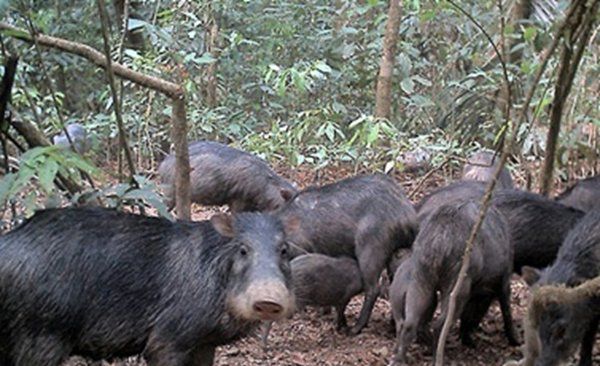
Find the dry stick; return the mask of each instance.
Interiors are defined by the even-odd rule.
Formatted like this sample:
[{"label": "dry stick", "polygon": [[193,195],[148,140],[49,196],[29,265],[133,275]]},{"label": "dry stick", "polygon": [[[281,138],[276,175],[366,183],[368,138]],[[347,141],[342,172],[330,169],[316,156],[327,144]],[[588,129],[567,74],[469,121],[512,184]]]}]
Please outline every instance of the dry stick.
[{"label": "dry stick", "polygon": [[[185,111],[185,94],[183,89],[180,85],[166,81],[160,78],[143,74],[130,69],[118,63],[112,63],[113,73],[143,86],[161,92],[173,100],[173,128],[174,144],[176,148],[175,186],[178,217],[182,219],[189,219],[191,215],[190,208],[189,158],[187,147]],[[41,45],[57,49],[83,57],[100,67],[105,68],[107,63],[106,57],[95,49],[87,45],[41,34],[30,35],[24,30],[13,26],[5,22],[0,22],[0,31],[9,31],[11,37],[33,43],[33,37]]]},{"label": "dry stick", "polygon": [[108,24],[104,0],[97,0],[98,10],[100,14],[101,22],[102,34],[104,42],[105,57],[107,62],[106,67],[107,76],[113,99],[113,105],[118,128],[121,148],[124,152],[129,168],[130,176],[129,174],[130,184],[135,184],[134,174],[136,174],[135,167],[127,141],[122,117],[118,94],[116,88],[113,71],[112,70],[109,39],[107,28],[108,28],[107,22]]},{"label": "dry stick", "polygon": [[441,170],[453,157],[449,156],[438,166],[433,168],[426,173],[412,190],[408,196],[408,199],[411,200],[416,195],[427,180],[437,171]]},{"label": "dry stick", "polygon": [[[547,196],[551,188],[553,171],[559,132],[565,102],[570,92],[575,74],[580,62],[585,46],[590,35],[591,26],[590,22],[592,18],[591,15],[585,16],[586,10],[588,13],[597,6],[598,1],[594,2],[589,10],[585,5],[585,1],[581,1],[578,7],[579,11],[575,15],[571,22],[575,29],[571,28],[571,31],[568,44],[563,44],[563,50],[559,66],[558,77],[555,85],[555,89],[550,118],[550,126],[547,135],[547,145],[545,158],[540,178],[541,183],[540,194]],[[580,48],[577,50],[573,50],[577,43],[578,37],[577,33],[582,36]]]},{"label": "dry stick", "polygon": [[[481,203],[478,217],[466,243],[461,265],[456,282],[450,294],[446,316],[438,341],[435,357],[435,366],[442,366],[444,362],[445,343],[456,312],[456,304],[458,293],[464,282],[470,262],[470,255],[474,247],[476,235],[482,225],[488,208],[490,204],[490,200],[498,178],[505,164],[515,138],[513,137],[508,145],[504,143],[504,136],[500,139],[504,145],[503,151],[500,157],[498,166],[494,173],[492,180],[489,183]],[[489,35],[481,25],[467,12],[451,0],[447,1],[469,18],[472,23],[478,28],[487,39],[492,46],[501,64],[506,90],[506,98],[505,121],[504,126],[509,126],[510,118],[511,98],[511,85],[505,61],[502,55]],[[506,135],[507,129],[503,129],[502,135]],[[516,135],[515,130],[513,126],[513,136]]]},{"label": "dry stick", "polygon": [[[122,23],[122,31],[118,51],[118,58],[117,62],[122,64],[123,60],[124,46],[127,33],[128,29],[129,9],[129,0],[124,0],[123,8]],[[122,180],[123,173],[122,160],[122,149],[118,149],[118,179]],[[123,106],[124,94],[124,80],[121,78],[119,82],[120,85],[119,90],[119,99],[120,109],[122,110]]]}]

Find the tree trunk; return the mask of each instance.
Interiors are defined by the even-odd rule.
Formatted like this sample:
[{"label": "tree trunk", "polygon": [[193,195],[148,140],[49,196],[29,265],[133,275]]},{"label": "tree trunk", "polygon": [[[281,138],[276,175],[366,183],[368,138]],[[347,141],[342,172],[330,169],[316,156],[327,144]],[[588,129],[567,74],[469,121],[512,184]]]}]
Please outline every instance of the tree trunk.
[{"label": "tree trunk", "polygon": [[182,220],[191,220],[191,209],[190,178],[189,180],[190,171],[188,145],[187,138],[187,127],[186,118],[185,101],[182,96],[180,99],[172,98],[172,138],[175,149],[175,156],[176,160],[175,169],[175,184],[177,217]]},{"label": "tree trunk", "polygon": [[[209,64],[207,68],[207,90],[206,94],[207,104],[211,108],[216,106],[218,104],[217,89],[218,85],[217,70],[217,61],[216,61]],[[219,55],[219,49],[218,40],[219,30],[218,25],[216,19],[213,19],[210,26],[208,44],[207,50],[214,57],[212,58],[218,59]]]},{"label": "tree trunk", "polygon": [[129,176],[131,185],[135,182],[134,178],[136,171],[131,152],[125,134],[125,129],[121,111],[121,106],[120,99],[118,95],[112,67],[112,63],[110,50],[108,30],[108,22],[104,0],[97,0],[98,9],[100,14],[103,40],[104,44],[106,61],[106,73],[113,100],[113,106],[118,129],[120,146],[119,153],[123,152],[128,164],[130,174]]},{"label": "tree trunk", "polygon": [[[523,33],[521,27],[522,24],[529,19],[532,13],[532,0],[517,0],[513,6],[510,17],[509,23],[514,30],[514,34],[517,37],[510,37],[504,49],[505,57],[506,62],[515,68],[515,66],[520,66],[523,56],[523,48],[518,46],[524,42]],[[500,89],[496,95],[496,107],[503,112],[507,109],[507,103],[516,103],[518,99],[522,96],[520,85],[520,82],[513,82],[513,92],[511,97],[512,101],[508,101],[507,89]],[[519,75],[519,73],[515,71],[515,75]]]},{"label": "tree trunk", "polygon": [[391,109],[391,92],[394,62],[400,22],[400,0],[390,0],[390,2],[384,38],[383,51],[377,83],[376,96],[375,116],[378,118],[390,119]]},{"label": "tree trunk", "polygon": [[515,65],[520,65],[523,57],[523,48],[520,47],[515,49],[521,43],[525,42],[522,30],[520,26],[529,19],[532,14],[533,5],[531,0],[518,0],[514,5],[511,14],[510,23],[513,28],[515,33],[519,37],[509,38],[508,47],[508,54],[507,61]]},{"label": "tree trunk", "polygon": [[573,82],[576,73],[584,51],[592,32],[595,17],[600,0],[591,1],[589,2],[582,0],[576,5],[572,5],[579,7],[570,22],[570,32],[566,32],[566,37],[563,41],[563,48],[560,61],[550,116],[550,125],[547,136],[546,150],[543,167],[540,178],[541,185],[540,192],[543,195],[548,195],[552,188],[552,181],[555,157],[557,148],[561,122],[564,106],[570,92]]},{"label": "tree trunk", "polygon": [[68,110],[72,110],[73,106],[71,100],[72,97],[71,92],[68,88],[67,82],[67,78],[64,67],[62,65],[58,65],[56,73],[56,77],[57,89],[63,94],[62,107]]}]

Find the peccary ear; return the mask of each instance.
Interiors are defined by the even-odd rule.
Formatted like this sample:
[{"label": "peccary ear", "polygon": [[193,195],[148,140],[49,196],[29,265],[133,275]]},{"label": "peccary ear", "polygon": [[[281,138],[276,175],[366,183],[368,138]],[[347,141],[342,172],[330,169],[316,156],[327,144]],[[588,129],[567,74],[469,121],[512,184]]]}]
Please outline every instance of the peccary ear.
[{"label": "peccary ear", "polygon": [[539,280],[541,275],[541,271],[533,267],[525,266],[524,265],[521,269],[521,276],[526,283],[530,286],[532,286]]},{"label": "peccary ear", "polygon": [[285,200],[283,201],[288,202],[292,200],[295,194],[296,193],[292,190],[285,188],[281,188],[280,191],[281,197]]},{"label": "peccary ear", "polygon": [[233,225],[233,218],[231,215],[221,214],[217,214],[212,216],[210,220],[213,226],[218,233],[225,237],[231,238],[235,236],[235,231]]}]

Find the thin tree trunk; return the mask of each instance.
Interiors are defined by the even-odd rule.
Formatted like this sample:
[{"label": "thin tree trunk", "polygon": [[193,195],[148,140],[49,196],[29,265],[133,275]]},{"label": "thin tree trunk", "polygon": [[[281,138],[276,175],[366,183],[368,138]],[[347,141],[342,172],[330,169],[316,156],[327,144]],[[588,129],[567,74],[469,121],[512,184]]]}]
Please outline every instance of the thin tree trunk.
[{"label": "thin tree trunk", "polygon": [[98,9],[100,14],[103,39],[104,43],[106,62],[106,72],[113,100],[113,106],[119,134],[120,150],[124,152],[129,169],[130,175],[129,174],[130,184],[135,182],[134,176],[136,172],[135,166],[127,140],[125,136],[125,130],[122,116],[120,99],[117,92],[116,85],[112,68],[112,63],[110,55],[110,49],[108,31],[108,24],[104,0],[97,0]]},{"label": "thin tree trunk", "polygon": [[176,209],[178,218],[184,220],[190,220],[191,216],[191,204],[190,181],[189,177],[190,171],[187,136],[187,128],[185,104],[183,96],[179,99],[173,97],[172,116],[172,138],[175,149],[175,156],[176,160],[175,169],[175,181],[176,203]]},{"label": "thin tree trunk", "polygon": [[511,26],[515,29],[515,32],[518,36],[518,38],[510,38],[507,45],[508,55],[508,61],[515,65],[520,65],[523,57],[523,48],[521,47],[514,49],[520,44],[525,42],[522,30],[520,26],[531,17],[533,7],[532,0],[518,0],[514,5],[511,13],[510,22]]},{"label": "thin tree trunk", "polygon": [[68,90],[67,79],[64,67],[62,65],[58,65],[57,70],[57,77],[56,75],[57,87],[58,89],[63,95],[62,107],[68,110],[71,110],[73,106],[72,103],[72,96],[70,91]]},{"label": "thin tree trunk", "polygon": [[[523,54],[523,48],[518,46],[525,42],[521,26],[524,22],[528,20],[532,14],[533,5],[531,0],[517,0],[513,6],[509,21],[514,30],[517,37],[509,37],[506,45],[505,52],[507,62],[511,64],[513,67],[521,65]],[[499,110],[504,111],[506,107],[507,100],[506,89],[501,89],[496,102]],[[513,95],[515,102],[522,96],[520,85],[520,82],[514,82]],[[521,74],[517,72],[516,75]]]},{"label": "thin tree trunk", "polygon": [[[218,84],[217,71],[217,63],[216,61],[209,64],[207,68],[207,105],[210,107],[214,107],[218,104],[217,89]],[[218,37],[219,33],[219,28],[216,20],[213,17],[209,32],[208,50],[215,59],[218,59],[219,53]]]},{"label": "thin tree trunk", "polygon": [[584,0],[580,0],[575,6],[579,6],[578,10],[570,22],[570,31],[563,43],[563,48],[561,56],[550,117],[550,125],[547,136],[546,151],[543,167],[540,177],[541,186],[539,191],[543,195],[548,195],[552,187],[552,182],[554,165],[563,110],[567,98],[569,94],[580,62],[592,31],[595,16],[600,0],[588,2]]},{"label": "thin tree trunk", "polygon": [[390,119],[391,111],[391,90],[395,55],[400,23],[400,13],[401,7],[400,0],[390,0],[383,46],[383,53],[381,61],[377,84],[376,97],[375,116],[381,118]]}]

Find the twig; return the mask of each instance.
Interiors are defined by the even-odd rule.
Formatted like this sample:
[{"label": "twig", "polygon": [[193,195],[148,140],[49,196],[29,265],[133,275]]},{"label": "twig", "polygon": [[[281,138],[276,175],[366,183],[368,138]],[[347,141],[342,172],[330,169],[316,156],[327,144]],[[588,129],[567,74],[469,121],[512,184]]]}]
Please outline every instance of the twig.
[{"label": "twig", "polygon": [[104,0],[97,0],[98,9],[100,14],[104,44],[104,48],[106,60],[106,72],[113,99],[113,105],[119,133],[119,137],[121,148],[124,152],[129,167],[130,177],[130,184],[135,184],[134,174],[136,174],[135,167],[125,135],[125,131],[121,111],[119,99],[115,83],[110,52],[109,35],[108,37],[107,24],[108,23]]},{"label": "twig", "polygon": [[516,136],[516,126],[513,126],[512,138],[508,144],[504,143],[504,137],[510,124],[511,110],[512,105],[511,84],[504,58],[490,37],[482,26],[469,14],[463,9],[451,0],[447,1],[454,6],[467,16],[484,35],[492,46],[502,66],[504,80],[506,91],[506,101],[504,113],[505,120],[501,138],[499,143],[503,148],[498,165],[482,199],[478,217],[466,243],[461,265],[458,276],[449,297],[447,313],[438,339],[435,357],[435,366],[442,366],[444,362],[445,343],[451,326],[454,322],[456,307],[457,297],[466,277],[467,271],[470,265],[471,253],[475,244],[477,234],[481,227],[491,200],[492,193],[514,143],[514,136]]},{"label": "twig", "polygon": [[412,200],[419,191],[426,181],[436,172],[442,169],[447,163],[453,159],[453,157],[449,155],[442,163],[436,167],[435,167],[430,170],[422,177],[414,188],[413,188],[408,196],[408,200]]}]

